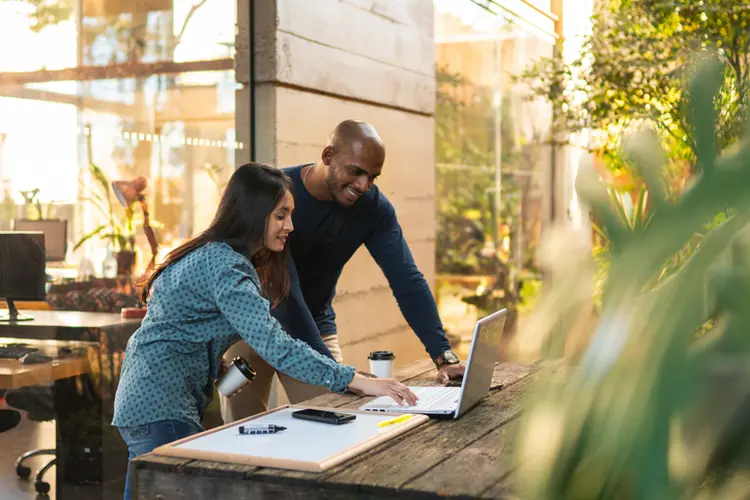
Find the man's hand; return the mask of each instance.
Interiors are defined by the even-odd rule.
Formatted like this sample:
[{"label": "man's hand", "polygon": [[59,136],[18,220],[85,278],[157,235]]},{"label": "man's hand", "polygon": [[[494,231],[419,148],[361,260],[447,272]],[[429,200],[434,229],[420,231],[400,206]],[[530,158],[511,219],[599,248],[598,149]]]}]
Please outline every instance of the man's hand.
[{"label": "man's hand", "polygon": [[456,364],[445,364],[441,366],[438,370],[437,381],[442,384],[447,384],[451,380],[460,380],[463,378],[465,370],[465,365],[463,362]]}]

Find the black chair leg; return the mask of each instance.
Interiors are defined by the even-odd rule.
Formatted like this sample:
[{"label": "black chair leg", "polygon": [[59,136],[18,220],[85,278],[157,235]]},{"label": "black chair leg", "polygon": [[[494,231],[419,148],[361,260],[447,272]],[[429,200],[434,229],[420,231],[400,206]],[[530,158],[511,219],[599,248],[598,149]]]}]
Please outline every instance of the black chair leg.
[{"label": "black chair leg", "polygon": [[16,472],[18,476],[25,479],[29,477],[31,473],[31,469],[22,463],[32,457],[42,455],[56,455],[56,449],[34,449],[23,454],[17,458],[16,463]]},{"label": "black chair leg", "polygon": [[50,490],[50,484],[42,480],[44,475],[48,469],[55,465],[56,465],[56,458],[53,458],[39,470],[36,476],[35,483],[35,488],[37,492],[42,495],[47,495]]}]

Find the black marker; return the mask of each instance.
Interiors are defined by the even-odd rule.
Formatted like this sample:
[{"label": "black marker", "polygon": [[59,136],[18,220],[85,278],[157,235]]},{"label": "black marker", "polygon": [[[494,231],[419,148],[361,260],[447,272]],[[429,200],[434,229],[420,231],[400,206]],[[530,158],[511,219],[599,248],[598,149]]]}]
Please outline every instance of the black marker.
[{"label": "black marker", "polygon": [[286,429],[286,427],[278,426],[274,424],[270,424],[266,425],[255,425],[257,426],[243,425],[239,426],[239,433],[247,435],[256,434],[274,434],[278,432]]}]

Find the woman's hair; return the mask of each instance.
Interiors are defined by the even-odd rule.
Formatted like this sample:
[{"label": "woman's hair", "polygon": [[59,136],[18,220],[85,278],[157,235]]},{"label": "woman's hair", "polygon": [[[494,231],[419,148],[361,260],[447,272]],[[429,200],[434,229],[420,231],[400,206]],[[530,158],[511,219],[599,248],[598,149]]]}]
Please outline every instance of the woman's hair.
[{"label": "woman's hair", "polygon": [[158,266],[150,276],[144,278],[145,284],[141,292],[141,300],[146,304],[153,284],[162,271],[196,249],[210,242],[224,242],[251,260],[259,275],[264,295],[275,306],[288,295],[290,278],[287,265],[288,255],[287,245],[282,252],[272,252],[265,246],[265,237],[268,219],[274,209],[284,198],[287,192],[292,193],[292,181],[280,170],[261,163],[250,163],[238,167],[229,179],[212,222],[206,230],[170,252],[163,263]]}]

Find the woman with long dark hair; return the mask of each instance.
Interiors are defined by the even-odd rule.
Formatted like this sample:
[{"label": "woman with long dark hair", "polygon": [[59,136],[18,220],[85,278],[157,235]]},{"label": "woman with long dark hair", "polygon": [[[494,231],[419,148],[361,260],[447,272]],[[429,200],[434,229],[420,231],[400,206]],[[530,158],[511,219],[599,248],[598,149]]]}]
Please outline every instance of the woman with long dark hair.
[{"label": "woman with long dark hair", "polygon": [[[355,372],[353,367],[339,364],[314,350],[306,343],[288,337],[269,310],[283,299],[289,288],[286,239],[293,229],[291,219],[294,206],[290,180],[279,170],[262,164],[248,164],[240,167],[231,176],[212,223],[204,232],[172,251],[148,279],[142,291],[142,300],[148,303],[148,312],[141,326],[128,342],[115,402],[114,424],[129,448],[130,459],[162,445],[202,431],[201,417],[212,396],[212,385],[220,370],[221,355],[241,337],[266,361],[278,370],[304,382],[328,387],[331,391],[344,392],[347,388],[370,395],[389,395],[399,402],[416,403],[416,396],[397,380],[368,378]],[[125,499],[129,498],[129,477],[126,484]]]}]

